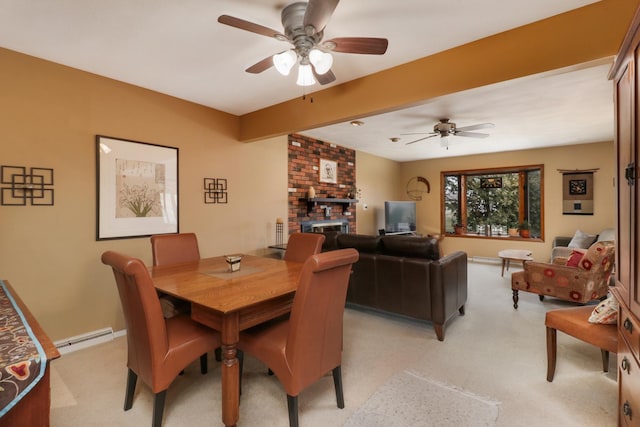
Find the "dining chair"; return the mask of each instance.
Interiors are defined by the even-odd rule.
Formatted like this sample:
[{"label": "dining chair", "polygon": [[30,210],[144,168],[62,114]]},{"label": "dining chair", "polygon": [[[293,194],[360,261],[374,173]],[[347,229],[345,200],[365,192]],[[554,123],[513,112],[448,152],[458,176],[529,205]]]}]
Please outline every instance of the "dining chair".
[{"label": "dining chair", "polygon": [[321,378],[332,370],[338,408],[344,408],[341,368],[341,360],[343,344],[343,317],[347,290],[352,264],[356,262],[359,256],[357,250],[350,248],[313,255],[307,259],[299,276],[297,289],[289,318],[282,318],[242,331],[239,338],[238,348],[241,352],[241,372],[244,353],[252,355],[269,367],[276,375],[286,391],[287,397],[290,427],[298,427],[298,396],[301,391]]},{"label": "dining chair", "polygon": [[123,310],[127,333],[127,361],[128,373],[124,406],[125,411],[131,409],[138,376],[149,386],[154,395],[152,427],[161,427],[166,392],[173,380],[193,361],[200,357],[201,371],[204,375],[207,371],[207,353],[222,345],[220,334],[190,319],[188,315],[183,314],[167,319],[163,317],[158,296],[148,270],[141,260],[117,252],[107,251],[102,254],[102,262],[112,267]]},{"label": "dining chair", "polygon": [[309,233],[297,232],[290,235],[288,239],[286,252],[285,250],[284,261],[305,262],[307,258],[312,255],[320,253],[322,248],[322,245],[325,239],[324,235],[320,233]]},{"label": "dining chair", "polygon": [[196,233],[179,233],[173,234],[152,235],[150,239],[152,248],[153,266],[162,266],[188,262],[192,262],[200,260],[200,255]]}]

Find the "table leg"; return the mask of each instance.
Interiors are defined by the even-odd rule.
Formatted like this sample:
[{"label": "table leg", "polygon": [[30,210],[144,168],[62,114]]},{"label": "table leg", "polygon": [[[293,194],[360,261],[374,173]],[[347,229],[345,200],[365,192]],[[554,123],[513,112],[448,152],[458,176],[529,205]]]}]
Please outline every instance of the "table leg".
[{"label": "table leg", "polygon": [[504,275],[504,271],[505,269],[506,260],[505,258],[502,258],[502,266],[501,277],[505,276]]},{"label": "table leg", "polygon": [[226,427],[236,426],[239,419],[239,362],[237,358],[237,343],[239,339],[239,330],[238,315],[226,317],[223,322],[222,339],[222,353],[223,359],[221,367],[222,385],[222,421]]}]

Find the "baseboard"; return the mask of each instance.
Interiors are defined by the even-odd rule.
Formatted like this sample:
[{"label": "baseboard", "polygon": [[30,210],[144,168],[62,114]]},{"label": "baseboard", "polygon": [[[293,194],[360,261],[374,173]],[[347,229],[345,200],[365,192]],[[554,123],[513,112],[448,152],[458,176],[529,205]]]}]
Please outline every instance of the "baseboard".
[{"label": "baseboard", "polygon": [[110,327],[63,339],[53,343],[62,355],[103,343],[111,341],[115,338],[126,334],[126,330],[123,330],[115,332]]},{"label": "baseboard", "polygon": [[472,262],[482,263],[501,264],[501,258],[487,257],[478,256],[474,256],[470,258]]}]

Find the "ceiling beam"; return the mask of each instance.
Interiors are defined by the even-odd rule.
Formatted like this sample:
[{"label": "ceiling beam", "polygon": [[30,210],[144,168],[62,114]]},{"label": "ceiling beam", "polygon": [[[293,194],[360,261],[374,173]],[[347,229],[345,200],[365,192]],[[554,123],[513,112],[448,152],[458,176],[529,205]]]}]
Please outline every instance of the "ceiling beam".
[{"label": "ceiling beam", "polygon": [[593,4],[488,37],[339,85],[307,95],[304,101],[301,97],[240,116],[239,141],[249,142],[391,111],[421,104],[432,98],[469,89],[596,60],[616,54],[632,19],[640,0],[603,0]]}]

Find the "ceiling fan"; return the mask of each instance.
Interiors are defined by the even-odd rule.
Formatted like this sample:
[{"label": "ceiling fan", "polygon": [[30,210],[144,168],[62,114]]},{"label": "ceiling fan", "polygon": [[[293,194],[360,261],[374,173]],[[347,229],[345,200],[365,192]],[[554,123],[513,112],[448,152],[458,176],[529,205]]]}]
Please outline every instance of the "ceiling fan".
[{"label": "ceiling fan", "polygon": [[492,123],[483,123],[461,127],[456,127],[456,123],[450,122],[448,118],[444,118],[434,125],[433,132],[412,133],[400,134],[403,135],[417,135],[428,134],[428,136],[406,143],[406,145],[412,144],[426,139],[438,136],[445,138],[451,136],[457,136],[479,138],[485,138],[489,136],[489,134],[473,132],[469,131],[481,129],[492,128],[496,125]]},{"label": "ceiling fan", "polygon": [[388,40],[384,38],[358,37],[341,37],[323,41],[324,29],[340,0],[310,0],[306,2],[296,2],[285,6],[281,13],[283,33],[273,29],[238,18],[227,15],[219,15],[218,22],[230,26],[290,43],[292,48],[267,57],[246,69],[246,72],[255,74],[263,72],[273,66],[283,75],[288,75],[294,64],[299,63],[297,84],[303,86],[315,85],[315,78],[322,85],[333,82],[336,78],[331,69],[333,58],[330,52],[383,55],[386,51],[388,46]]}]

